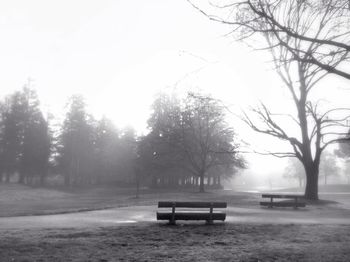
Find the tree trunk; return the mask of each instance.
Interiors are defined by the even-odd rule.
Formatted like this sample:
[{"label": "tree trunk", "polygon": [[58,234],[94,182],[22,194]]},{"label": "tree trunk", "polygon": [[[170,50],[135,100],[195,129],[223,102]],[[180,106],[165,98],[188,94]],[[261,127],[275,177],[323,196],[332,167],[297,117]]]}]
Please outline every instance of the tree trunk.
[{"label": "tree trunk", "polygon": [[45,174],[41,174],[40,179],[40,186],[45,186],[46,182],[46,175]]},{"label": "tree trunk", "polygon": [[200,182],[199,188],[199,192],[205,192],[204,187],[204,172],[201,172],[199,176],[199,181],[200,179],[199,183]]},{"label": "tree trunk", "polygon": [[40,179],[40,184],[41,186],[45,186],[46,184],[46,180],[48,176],[49,171],[48,167],[46,167],[41,170]]},{"label": "tree trunk", "polygon": [[71,186],[70,185],[70,175],[67,173],[64,178],[64,185],[67,187]]},{"label": "tree trunk", "polygon": [[[26,177],[24,173],[23,172],[19,174],[19,178],[18,183],[23,184],[25,183],[25,177]],[[8,181],[9,183],[9,178]]]},{"label": "tree trunk", "polygon": [[27,176],[26,179],[26,184],[29,185],[33,186],[33,177],[31,176]]},{"label": "tree trunk", "polygon": [[152,187],[156,187],[157,185],[157,177],[153,175],[151,181],[151,185]]},{"label": "tree trunk", "polygon": [[140,182],[139,176],[137,174],[136,177],[136,197],[138,200],[139,196]]},{"label": "tree trunk", "polygon": [[318,200],[318,174],[319,176],[318,168],[313,166],[314,167],[310,167],[306,168],[306,181],[305,194],[305,198],[309,200]]},{"label": "tree trunk", "polygon": [[11,176],[9,172],[6,172],[6,183],[9,183],[10,182],[10,178]]}]

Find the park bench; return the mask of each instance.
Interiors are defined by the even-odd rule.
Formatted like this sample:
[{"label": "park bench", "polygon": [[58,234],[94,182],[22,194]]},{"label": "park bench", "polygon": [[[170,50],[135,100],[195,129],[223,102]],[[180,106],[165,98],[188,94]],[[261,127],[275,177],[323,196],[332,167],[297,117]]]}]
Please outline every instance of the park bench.
[{"label": "park bench", "polygon": [[[158,203],[158,208],[171,208],[171,212],[157,212],[157,220],[169,220],[169,224],[174,225],[176,224],[176,220],[205,220],[209,224],[213,224],[213,220],[219,220],[224,221],[226,217],[226,214],[222,212],[214,212],[213,209],[216,208],[227,208],[227,202],[182,202],[162,201]],[[204,211],[203,209],[208,209],[206,208],[210,209]],[[175,209],[180,208],[180,211]],[[202,209],[203,210],[197,211],[198,209]]]},{"label": "park bench", "polygon": [[[302,195],[286,194],[262,194],[262,198],[270,198],[270,201],[260,202],[261,207],[262,206],[266,206],[270,208],[274,207],[272,206],[281,207],[293,207],[296,209],[299,207],[304,207],[307,205],[306,204],[303,200],[304,197]],[[279,201],[275,202],[272,200],[276,198],[279,199],[287,199],[292,201]]]}]

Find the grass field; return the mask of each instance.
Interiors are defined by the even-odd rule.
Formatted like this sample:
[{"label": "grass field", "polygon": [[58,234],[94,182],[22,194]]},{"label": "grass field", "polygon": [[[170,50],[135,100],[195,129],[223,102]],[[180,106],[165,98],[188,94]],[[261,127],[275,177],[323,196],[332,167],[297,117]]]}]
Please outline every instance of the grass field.
[{"label": "grass field", "polygon": [[134,188],[119,188],[111,187],[89,188],[84,188],[76,190],[64,190],[41,188],[35,188],[14,184],[4,184],[0,186],[0,217],[14,216],[33,215],[52,214],[81,211],[101,209],[115,207],[139,205],[154,205],[160,200],[196,200],[205,199],[213,201],[220,200],[237,205],[243,206],[257,203],[258,195],[238,193],[234,193],[230,191],[213,191],[201,194],[192,190],[171,192],[164,190],[145,190],[141,191],[141,195],[137,200]]},{"label": "grass field", "polygon": [[[206,226],[201,223],[180,223],[175,226],[168,226],[164,223],[150,222],[127,223],[111,225],[98,224],[93,226],[60,228],[54,227],[30,228],[25,227],[8,229],[3,224],[0,231],[0,261],[164,261],[340,261],[350,261],[350,223],[318,223],[317,219],[328,217],[335,222],[337,218],[350,219],[350,194],[336,194],[328,193],[320,196],[326,200],[314,205],[308,205],[305,211],[281,210],[262,210],[258,205],[260,194],[243,193],[228,191],[215,191],[202,194],[194,192],[184,192],[144,191],[140,199],[136,199],[130,190],[116,189],[86,189],[74,192],[38,188],[34,189],[16,185],[0,185],[0,214],[5,222],[13,215],[46,214],[124,206],[135,206],[140,205],[153,207],[160,200],[196,200],[227,201],[229,206],[244,210],[251,210],[251,215],[259,219],[266,213],[270,219],[262,223],[244,222],[244,216],[238,224],[229,220],[224,223],[217,223],[212,226]],[[309,218],[305,221],[316,221],[312,223],[295,223],[290,215]],[[281,215],[289,218],[288,223],[277,222]],[[228,213],[233,217],[241,216],[234,210]],[[90,212],[85,212],[82,216],[89,216]]]},{"label": "grass field", "polygon": [[[225,201],[230,205],[246,207],[251,206],[255,206],[260,200],[260,194],[236,192],[228,190],[226,191],[211,191],[204,194],[200,194],[192,190],[182,191],[183,192],[175,191],[170,192],[165,190],[145,190],[141,191],[141,196],[137,200],[135,197],[135,190],[132,188],[101,187],[97,188],[84,188],[76,190],[65,190],[41,188],[33,188],[26,186],[15,184],[0,184],[0,217],[30,215],[54,214],[61,213],[91,210],[136,205],[154,205],[160,200],[200,200]],[[338,194],[328,194],[327,192],[350,192],[350,185],[342,185],[338,186],[330,185],[329,187],[321,186],[319,191],[327,193],[326,195],[320,195],[320,198],[338,202]],[[286,189],[289,191],[297,191],[301,189]]]},{"label": "grass field", "polygon": [[2,232],[0,239],[0,247],[1,261],[257,261],[311,261],[315,262],[324,261],[349,261],[350,255],[350,226],[340,225],[251,225],[219,224],[212,226],[207,226],[200,224],[190,224],[174,226],[167,226],[163,224],[149,223],[142,223],[134,225],[92,229],[77,229],[53,230],[49,229],[38,231],[33,230]]}]

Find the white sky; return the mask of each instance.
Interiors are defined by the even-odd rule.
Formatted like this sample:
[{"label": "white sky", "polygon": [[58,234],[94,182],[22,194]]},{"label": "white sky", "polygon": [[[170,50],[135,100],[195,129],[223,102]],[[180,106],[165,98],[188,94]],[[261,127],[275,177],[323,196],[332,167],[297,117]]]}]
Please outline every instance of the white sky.
[{"label": "white sky", "polygon": [[[162,90],[184,90],[196,88],[209,92],[229,104],[233,104],[233,110],[237,111],[250,105],[254,106],[259,99],[277,108],[287,110],[286,93],[280,88],[282,84],[267,62],[271,58],[266,54],[253,51],[243,44],[237,43],[230,37],[223,36],[230,30],[226,26],[209,21],[184,0],[173,1],[169,0],[128,1],[124,0],[59,0],[14,0],[10,1],[0,0],[0,97],[21,88],[29,78],[33,79],[32,86],[38,91],[44,110],[48,110],[58,117],[62,117],[62,111],[69,95],[80,93],[84,95],[92,113],[98,117],[104,114],[110,118],[120,127],[131,125],[141,132],[145,129],[150,110],[150,106],[156,93]],[[251,167],[263,174],[282,167],[277,160],[258,157],[251,158]],[[237,128],[241,130],[240,137],[267,148],[274,144],[273,140],[257,138],[249,130]],[[341,96],[336,92],[328,93],[327,98],[331,104],[336,100],[343,104],[348,101],[349,90],[345,90],[346,95]],[[330,78],[325,86],[344,88],[349,84],[336,78]]]}]

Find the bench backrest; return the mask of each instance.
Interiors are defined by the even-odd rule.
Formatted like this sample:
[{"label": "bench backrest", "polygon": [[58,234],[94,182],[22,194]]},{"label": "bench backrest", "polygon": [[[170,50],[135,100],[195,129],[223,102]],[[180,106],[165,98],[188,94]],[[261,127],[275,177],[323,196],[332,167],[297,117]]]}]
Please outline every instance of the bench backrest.
[{"label": "bench backrest", "polygon": [[187,202],[161,201],[159,202],[158,203],[158,208],[181,207],[179,208],[227,208],[227,203],[225,202]]},{"label": "bench backrest", "polygon": [[295,194],[296,195],[290,194],[262,194],[262,197],[265,198],[272,198],[270,197],[275,198],[301,198],[305,197],[303,195],[299,195]]}]

